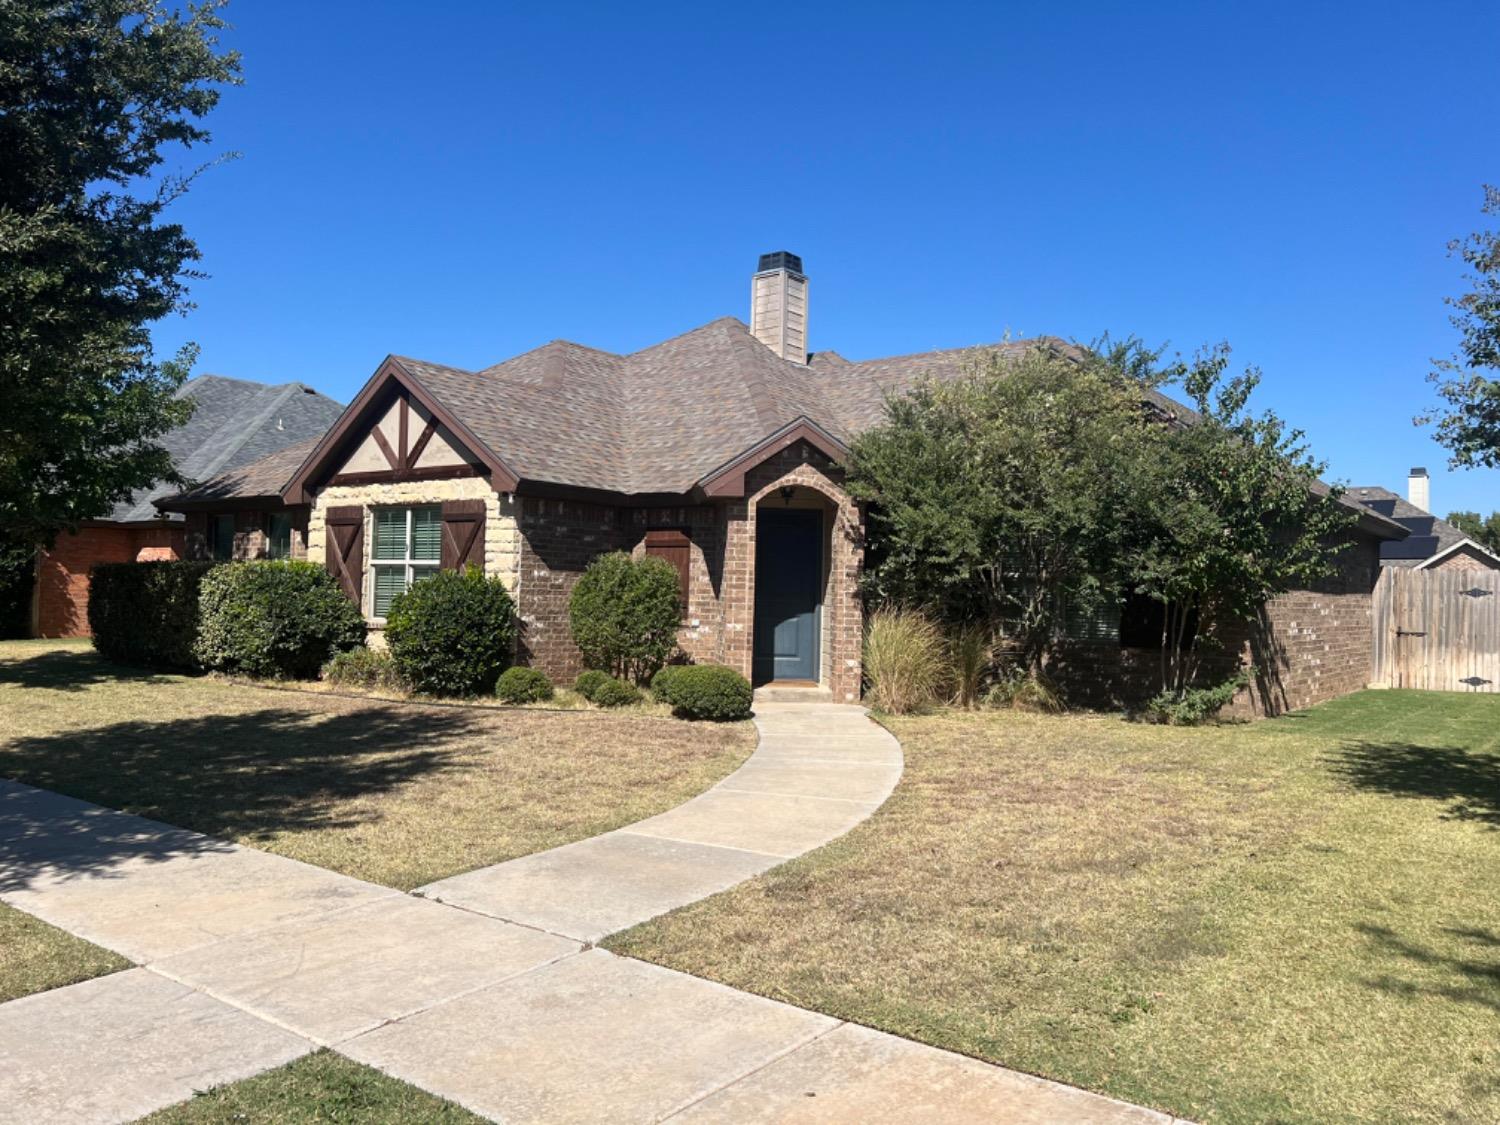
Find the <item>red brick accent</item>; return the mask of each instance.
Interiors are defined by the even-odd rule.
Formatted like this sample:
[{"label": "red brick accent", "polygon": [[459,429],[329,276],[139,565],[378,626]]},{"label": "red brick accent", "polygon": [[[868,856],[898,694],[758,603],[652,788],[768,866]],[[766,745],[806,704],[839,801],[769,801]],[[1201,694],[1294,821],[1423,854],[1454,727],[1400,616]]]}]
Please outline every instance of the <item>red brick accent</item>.
[{"label": "red brick accent", "polygon": [[35,635],[51,638],[89,635],[88,618],[89,572],[94,565],[108,562],[167,561],[181,557],[184,549],[182,527],[153,524],[101,524],[84,525],[78,532],[59,536],[52,550],[42,553],[36,596]]}]

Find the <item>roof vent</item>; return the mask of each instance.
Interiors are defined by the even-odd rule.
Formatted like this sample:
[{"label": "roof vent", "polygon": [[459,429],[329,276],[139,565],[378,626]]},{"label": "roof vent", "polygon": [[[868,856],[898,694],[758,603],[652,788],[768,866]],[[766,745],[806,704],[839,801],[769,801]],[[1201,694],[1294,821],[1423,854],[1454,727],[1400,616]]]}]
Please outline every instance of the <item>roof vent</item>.
[{"label": "roof vent", "polygon": [[800,257],[784,250],[760,255],[758,268],[752,279],[751,331],[755,337],[782,358],[801,364],[807,363],[807,282]]}]

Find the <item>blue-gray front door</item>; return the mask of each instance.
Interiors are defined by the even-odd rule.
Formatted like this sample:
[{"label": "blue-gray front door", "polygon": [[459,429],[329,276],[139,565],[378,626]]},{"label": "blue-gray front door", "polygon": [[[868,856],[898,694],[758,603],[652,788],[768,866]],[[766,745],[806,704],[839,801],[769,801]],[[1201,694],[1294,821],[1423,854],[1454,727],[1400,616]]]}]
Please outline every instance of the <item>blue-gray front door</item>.
[{"label": "blue-gray front door", "polygon": [[817,510],[766,507],[757,512],[754,633],[753,644],[755,681],[761,683],[779,680],[817,681],[819,669],[819,633],[822,557],[822,513]]}]

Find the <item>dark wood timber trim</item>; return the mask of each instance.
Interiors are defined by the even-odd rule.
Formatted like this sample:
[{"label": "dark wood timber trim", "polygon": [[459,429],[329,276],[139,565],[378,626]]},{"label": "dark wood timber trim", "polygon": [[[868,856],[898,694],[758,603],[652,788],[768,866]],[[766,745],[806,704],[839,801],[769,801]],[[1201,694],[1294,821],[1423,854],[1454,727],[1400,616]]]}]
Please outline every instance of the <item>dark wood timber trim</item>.
[{"label": "dark wood timber trim", "polygon": [[334,485],[364,485],[369,484],[414,481],[471,478],[483,475],[480,469],[472,465],[465,464],[454,466],[436,466],[425,469],[401,471],[376,471],[338,474],[330,478],[327,483]]},{"label": "dark wood timber trim", "polygon": [[415,444],[410,450],[405,459],[405,468],[413,471],[436,431],[436,420],[428,420],[424,428],[419,435]]},{"label": "dark wood timber trim", "polygon": [[398,407],[398,458],[394,466],[402,470],[409,469],[408,452],[409,395],[402,395],[399,400]]},{"label": "dark wood timber trim", "polygon": [[402,467],[402,461],[398,453],[391,448],[388,440],[376,424],[370,431],[370,435],[390,466],[392,471],[399,471]]}]

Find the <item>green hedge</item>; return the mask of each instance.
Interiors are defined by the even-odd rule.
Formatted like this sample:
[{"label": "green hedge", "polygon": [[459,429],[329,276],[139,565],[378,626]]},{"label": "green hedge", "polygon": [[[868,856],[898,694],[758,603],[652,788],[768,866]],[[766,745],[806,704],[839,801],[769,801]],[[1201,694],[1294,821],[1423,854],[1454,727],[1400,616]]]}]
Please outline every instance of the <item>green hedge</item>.
[{"label": "green hedge", "polygon": [[499,578],[487,578],[473,565],[463,572],[448,570],[423,579],[393,599],[387,615],[386,639],[399,674],[413,691],[446,696],[472,696],[492,693],[499,677],[512,658],[515,635],[515,613],[513,601]]},{"label": "green hedge", "polygon": [[309,561],[240,561],[220,566],[202,580],[198,634],[194,652],[203,667],[224,672],[270,678],[312,679],[335,654],[363,644],[366,630],[359,608],[344,594],[335,578],[323,567]]},{"label": "green hedge", "polygon": [[199,592],[202,579],[219,564],[211,562],[162,562],[97,564],[91,571],[88,616],[94,647],[105,658],[125,663],[186,669],[199,667],[194,651],[199,619]]},{"label": "green hedge", "polygon": [[513,704],[540,702],[552,699],[554,695],[554,688],[549,678],[542,671],[528,667],[516,666],[508,669],[500,676],[496,686],[496,697],[502,701]]},{"label": "green hedge", "polygon": [[592,701],[595,693],[602,685],[614,679],[606,672],[596,669],[587,669],[579,674],[574,683],[574,690],[586,700]]},{"label": "green hedge", "polygon": [[597,706],[604,708],[614,708],[634,704],[640,701],[641,693],[634,685],[613,677],[608,677],[596,687],[589,699]]},{"label": "green hedge", "polygon": [[622,551],[596,557],[577,581],[570,596],[570,630],[587,667],[605,669],[616,676],[642,682],[650,678],[674,652],[682,611],[677,570],[669,563],[654,557],[635,558]]},{"label": "green hedge", "polygon": [[[675,714],[685,718],[718,721],[742,720],[750,716],[754,692],[748,680],[734,669],[720,665],[689,665],[662,670],[653,682],[653,691],[659,699],[671,704]],[[663,673],[671,673],[664,683],[660,683]]]}]

